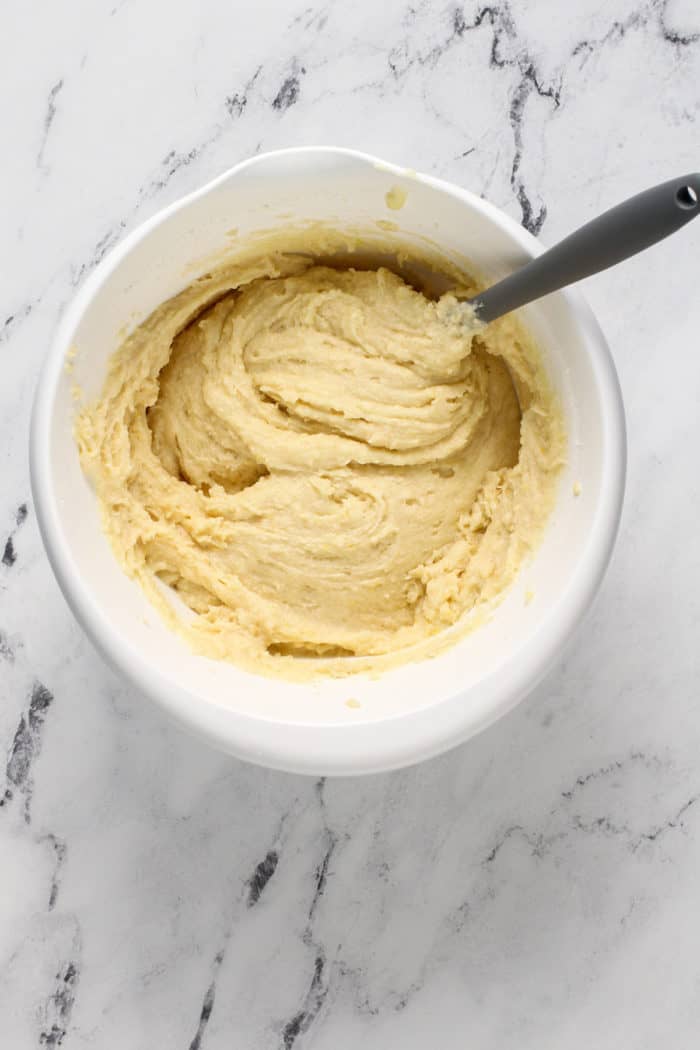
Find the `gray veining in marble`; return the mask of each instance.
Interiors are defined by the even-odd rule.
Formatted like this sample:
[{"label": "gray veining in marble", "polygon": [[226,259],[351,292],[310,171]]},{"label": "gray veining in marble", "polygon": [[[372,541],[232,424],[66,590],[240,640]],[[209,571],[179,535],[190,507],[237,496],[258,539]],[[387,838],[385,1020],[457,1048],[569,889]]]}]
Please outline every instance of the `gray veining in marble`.
[{"label": "gray veining in marble", "polygon": [[1,13],[3,40],[0,355],[0,906],[0,1044],[10,1050],[100,1048],[387,1050],[695,1047],[700,1027],[700,598],[700,479],[698,231],[692,226],[644,256],[587,283],[586,290],[614,349],[627,404],[630,445],[629,489],[617,554],[596,608],[547,680],[509,717],[458,751],[414,769],[358,781],[311,781],[254,769],[212,752],[174,728],[102,664],[73,622],[46,564],[32,509],[27,472],[27,424],[35,380],[58,317],[79,283],[123,234],[163,206],[251,153],[285,145],[323,143],[354,146],[480,191],[549,243],[629,193],[700,165],[700,10],[695,0],[461,3],[432,0],[310,4],[305,0],[166,4],[159,0],[73,0],[39,8],[12,0]]}]

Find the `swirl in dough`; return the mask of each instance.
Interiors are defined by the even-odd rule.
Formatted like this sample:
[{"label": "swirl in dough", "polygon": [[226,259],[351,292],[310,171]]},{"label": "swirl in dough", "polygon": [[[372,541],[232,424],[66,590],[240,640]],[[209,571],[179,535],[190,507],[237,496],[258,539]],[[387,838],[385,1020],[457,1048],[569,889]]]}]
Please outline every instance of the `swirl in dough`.
[{"label": "swirl in dough", "polygon": [[[501,595],[537,542],[551,507],[563,449],[562,425],[537,354],[511,317],[476,334],[388,269],[346,270],[317,265],[298,255],[273,254],[208,275],[156,310],[114,355],[102,396],[77,422],[77,435],[84,467],[94,481],[109,539],[123,566],[197,651],[269,674],[340,673],[430,652],[430,642],[472,609]],[[161,584],[172,586],[191,612],[177,612]]]}]

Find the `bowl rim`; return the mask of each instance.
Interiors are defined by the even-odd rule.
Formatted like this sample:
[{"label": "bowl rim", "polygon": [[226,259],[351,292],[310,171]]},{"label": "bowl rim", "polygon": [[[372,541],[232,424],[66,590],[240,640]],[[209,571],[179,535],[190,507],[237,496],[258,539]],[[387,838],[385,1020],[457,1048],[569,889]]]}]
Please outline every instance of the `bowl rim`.
[{"label": "bowl rim", "polygon": [[502,230],[527,255],[534,258],[546,249],[525,229],[492,204],[453,183],[410,170],[358,150],[330,146],[305,146],[269,151],[244,160],[146,219],[111,249],[88,276],[62,315],[41,369],[34,400],[30,429],[30,480],[39,529],[51,567],[68,604],[82,629],[111,666],[188,730],[238,758],[283,771],[313,775],[355,775],[398,769],[438,755],[476,735],[516,706],[546,674],[591,605],[606,572],[618,532],[624,495],[627,450],[624,410],[619,381],[609,346],[595,315],[579,291],[570,288],[559,292],[583,336],[599,390],[605,453],[598,505],[588,544],[565,601],[557,606],[557,618],[542,624],[537,645],[524,645],[506,683],[499,668],[480,682],[481,700],[477,706],[463,703],[469,689],[415,711],[372,722],[336,725],[275,721],[206,702],[165,680],[143,655],[125,647],[80,574],[75,572],[61,536],[60,515],[52,482],[50,443],[52,412],[66,354],[83,313],[109,275],[133,247],[176,213],[250,167],[296,155],[335,155],[361,161],[400,177],[410,176],[473,207]]}]

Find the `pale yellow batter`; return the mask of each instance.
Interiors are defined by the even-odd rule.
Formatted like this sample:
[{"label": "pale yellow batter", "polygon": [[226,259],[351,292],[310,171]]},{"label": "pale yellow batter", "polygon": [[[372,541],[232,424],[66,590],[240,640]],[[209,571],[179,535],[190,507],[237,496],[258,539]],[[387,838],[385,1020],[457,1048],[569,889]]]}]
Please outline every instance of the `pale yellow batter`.
[{"label": "pale yellow batter", "polygon": [[[258,671],[292,677],[382,668],[387,662],[427,655],[440,645],[444,630],[501,594],[538,541],[552,503],[564,445],[561,422],[536,352],[513,318],[502,319],[474,337],[459,321],[449,299],[433,302],[386,268],[365,271],[316,265],[311,257],[277,252],[231,264],[199,280],[153,313],[116,352],[100,400],[77,420],[77,436],[84,467],[96,486],[107,534],[122,565],[196,650]],[[163,583],[175,589],[185,607],[178,610]]]}]

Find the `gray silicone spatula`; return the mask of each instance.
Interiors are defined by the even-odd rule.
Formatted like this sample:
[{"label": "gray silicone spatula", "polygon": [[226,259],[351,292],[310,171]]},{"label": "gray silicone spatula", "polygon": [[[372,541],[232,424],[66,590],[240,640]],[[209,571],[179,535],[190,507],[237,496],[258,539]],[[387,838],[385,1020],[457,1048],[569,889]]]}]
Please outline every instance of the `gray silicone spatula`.
[{"label": "gray silicone spatula", "polygon": [[670,180],[632,197],[594,219],[518,270],[469,301],[479,321],[485,324],[508,312],[591,275],[604,270],[636,254],[678,230],[700,213],[700,172]]}]

